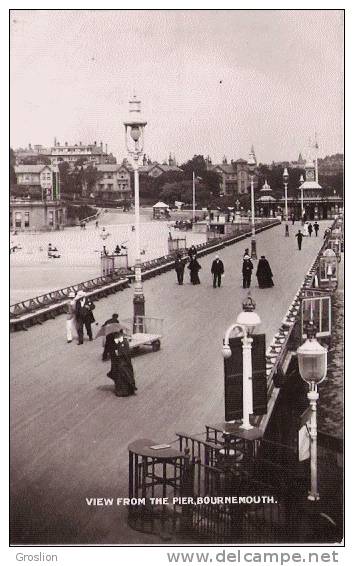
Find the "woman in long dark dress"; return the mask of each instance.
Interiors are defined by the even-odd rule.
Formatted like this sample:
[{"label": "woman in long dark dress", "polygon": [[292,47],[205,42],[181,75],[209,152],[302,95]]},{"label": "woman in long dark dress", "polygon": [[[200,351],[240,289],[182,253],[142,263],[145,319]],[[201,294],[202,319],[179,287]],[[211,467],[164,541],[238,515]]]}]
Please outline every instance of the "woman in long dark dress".
[{"label": "woman in long dark dress", "polygon": [[188,266],[188,268],[190,271],[190,280],[193,285],[201,284],[200,283],[199,277],[198,273],[201,268],[201,267],[196,258],[197,257],[193,257],[190,262]]},{"label": "woman in long dark dress", "polygon": [[260,288],[268,288],[274,286],[273,279],[272,280],[273,275],[268,261],[265,256],[261,256],[260,261],[259,259],[256,275],[258,282]]},{"label": "woman in long dark dress", "polygon": [[122,331],[115,334],[110,353],[111,359],[111,370],[106,375],[115,382],[115,395],[121,397],[133,395],[137,389],[135,383],[134,372],[131,359],[128,340],[124,336]]}]

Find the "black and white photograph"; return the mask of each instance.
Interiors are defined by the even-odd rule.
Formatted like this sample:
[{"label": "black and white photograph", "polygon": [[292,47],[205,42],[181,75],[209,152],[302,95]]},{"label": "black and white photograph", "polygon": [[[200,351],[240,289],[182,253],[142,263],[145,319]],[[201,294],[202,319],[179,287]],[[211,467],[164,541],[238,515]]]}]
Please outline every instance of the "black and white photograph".
[{"label": "black and white photograph", "polygon": [[344,420],[344,9],[9,9],[10,121],[9,254],[10,274],[10,473],[9,546],[18,548],[16,560],[52,562],[63,546],[165,547],[165,563],[195,562],[183,555],[183,547],[210,547],[206,562],[223,562],[216,555],[229,546],[241,564],[245,547],[261,556],[263,546],[301,547],[300,561],[307,562],[309,547],[319,547],[319,561],[335,561],[336,548],[344,545]]}]

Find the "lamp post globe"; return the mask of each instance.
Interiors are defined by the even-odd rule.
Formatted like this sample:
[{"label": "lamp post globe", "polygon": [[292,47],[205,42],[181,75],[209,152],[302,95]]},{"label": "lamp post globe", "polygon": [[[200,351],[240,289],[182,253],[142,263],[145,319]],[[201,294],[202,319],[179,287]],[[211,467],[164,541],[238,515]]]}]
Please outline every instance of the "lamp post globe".
[{"label": "lamp post globe", "polygon": [[245,329],[246,335],[251,336],[254,332],[255,328],[262,322],[259,316],[256,312],[252,312],[242,311],[238,316],[236,322],[238,325]]},{"label": "lamp post globe", "polygon": [[326,378],[327,370],[327,350],[318,342],[316,338],[309,338],[297,350],[299,370],[301,378],[312,387],[312,384],[318,385],[320,383]]}]

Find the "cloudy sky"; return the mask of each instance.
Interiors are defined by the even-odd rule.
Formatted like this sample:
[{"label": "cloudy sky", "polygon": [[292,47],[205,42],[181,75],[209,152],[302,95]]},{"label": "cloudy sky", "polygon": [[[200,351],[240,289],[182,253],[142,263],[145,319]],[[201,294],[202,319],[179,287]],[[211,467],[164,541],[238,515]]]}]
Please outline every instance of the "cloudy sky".
[{"label": "cloudy sky", "polygon": [[154,160],[164,160],[171,151],[180,163],[198,153],[211,156],[214,163],[220,161],[224,154],[229,158],[247,157],[251,144],[255,147],[258,161],[265,162],[297,158],[299,151],[305,153],[309,138],[317,130],[321,156],[342,151],[343,119],[343,19],[342,11],[289,11],[214,11],[123,11],[24,11],[11,11],[11,146],[16,147],[34,144],[52,145],[55,135],[59,141],[72,143],[102,141],[121,160],[125,155],[123,122],[127,115],[129,98],[135,93],[142,102],[143,112],[147,122],[145,141],[146,153]]}]

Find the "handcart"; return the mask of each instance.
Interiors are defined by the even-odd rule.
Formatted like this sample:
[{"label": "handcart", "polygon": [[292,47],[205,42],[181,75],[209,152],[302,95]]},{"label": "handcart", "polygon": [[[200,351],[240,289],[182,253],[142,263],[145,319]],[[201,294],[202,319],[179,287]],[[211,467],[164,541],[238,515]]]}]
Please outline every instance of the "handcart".
[{"label": "handcart", "polygon": [[141,316],[137,316],[134,324],[132,319],[123,320],[121,323],[112,323],[108,325],[103,325],[97,334],[95,338],[102,336],[104,340],[108,335],[116,332],[123,331],[128,340],[129,344],[130,350],[134,352],[138,351],[141,346],[152,346],[152,351],[156,351],[160,350],[162,335],[163,319],[159,318]]},{"label": "handcart", "polygon": [[124,326],[128,327],[131,332],[126,332],[129,343],[130,350],[137,351],[142,346],[151,346],[153,351],[158,351],[161,346],[163,319],[154,317],[138,316],[137,317],[134,325],[132,319],[122,321]]}]

